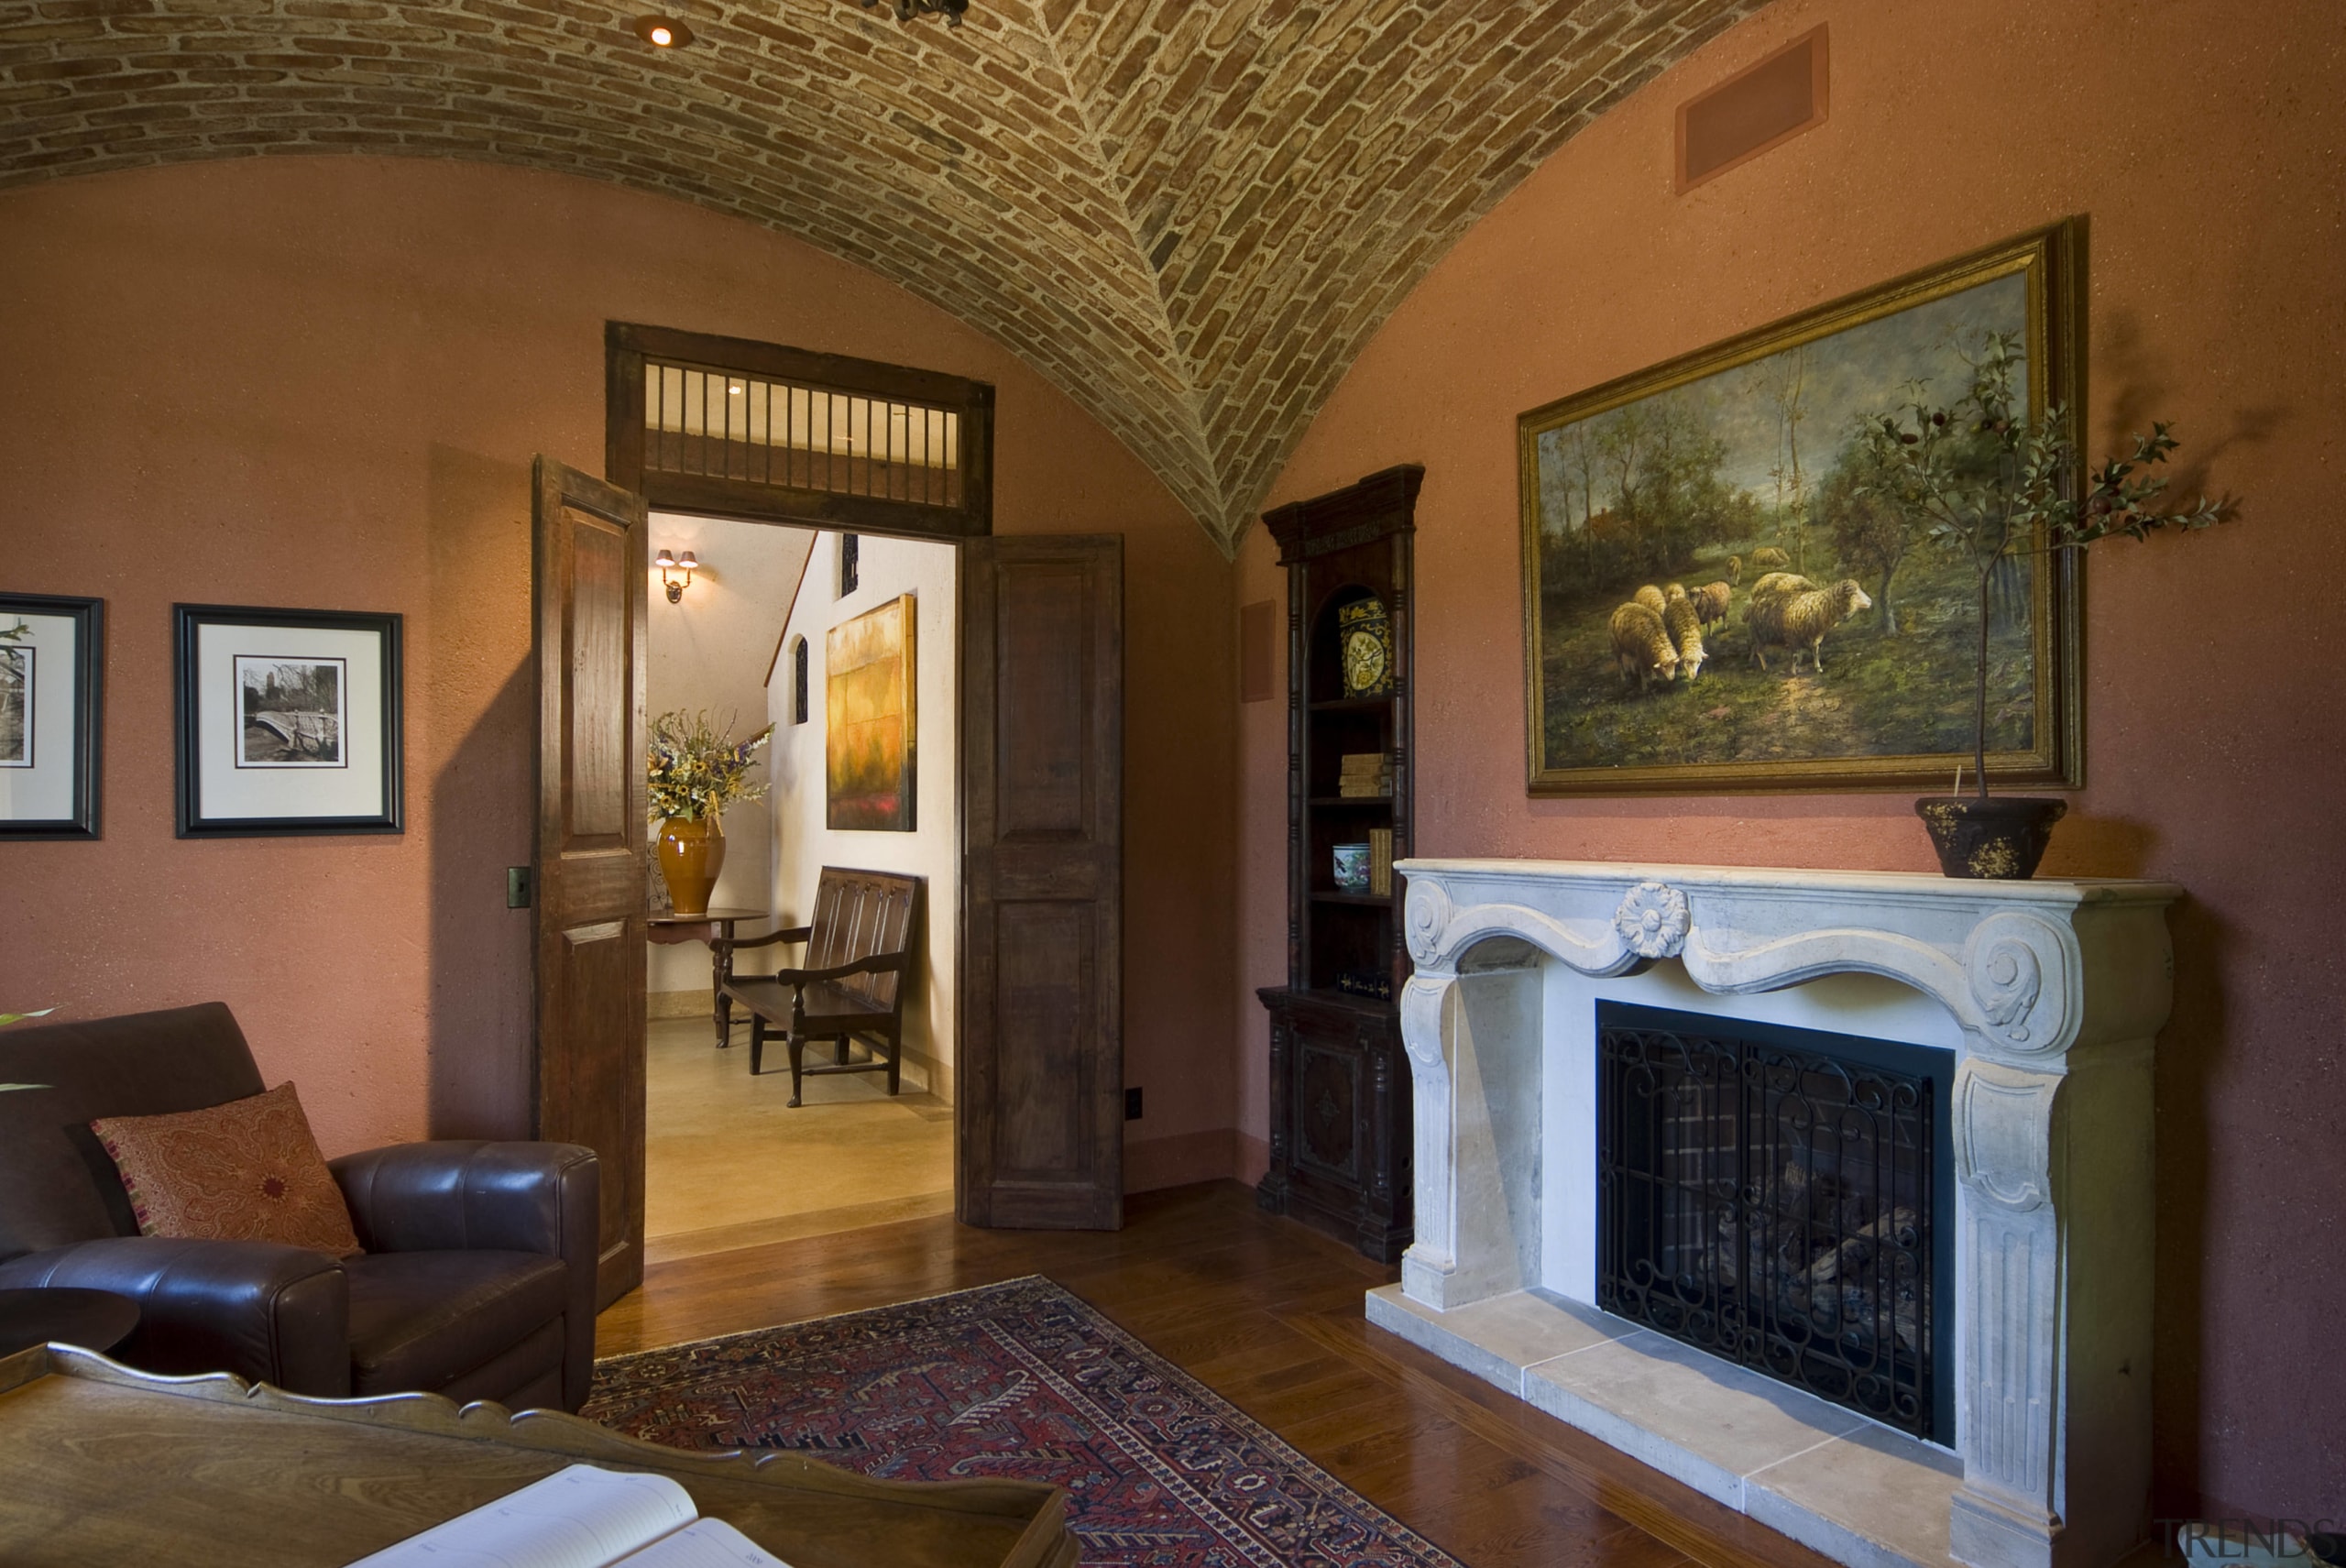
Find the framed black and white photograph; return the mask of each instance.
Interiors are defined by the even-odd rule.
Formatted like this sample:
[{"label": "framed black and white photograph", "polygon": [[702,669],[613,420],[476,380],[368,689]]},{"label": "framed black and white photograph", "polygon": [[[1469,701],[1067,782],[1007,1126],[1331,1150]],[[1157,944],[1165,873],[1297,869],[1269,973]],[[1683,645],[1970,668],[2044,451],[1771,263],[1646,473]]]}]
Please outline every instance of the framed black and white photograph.
[{"label": "framed black and white photograph", "polygon": [[401,617],[392,614],[181,605],[174,608],[177,694],[178,832],[181,838],[400,832],[401,817]]},{"label": "framed black and white photograph", "polygon": [[236,655],[235,661],[239,708],[239,732],[235,764],[238,768],[317,767],[342,768],[349,766],[343,734],[346,715],[344,696],[347,685],[347,659]]},{"label": "framed black and white photograph", "polygon": [[99,836],[100,754],[102,726],[104,603],[96,598],[0,593],[0,839],[93,839]]}]

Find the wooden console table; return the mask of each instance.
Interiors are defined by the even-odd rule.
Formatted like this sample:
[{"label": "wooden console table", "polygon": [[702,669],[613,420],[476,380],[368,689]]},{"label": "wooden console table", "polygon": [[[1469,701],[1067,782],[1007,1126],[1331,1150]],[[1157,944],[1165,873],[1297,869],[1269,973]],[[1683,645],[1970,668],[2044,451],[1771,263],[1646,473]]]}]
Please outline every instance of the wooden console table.
[{"label": "wooden console table", "polygon": [[769,910],[718,906],[696,915],[655,911],[647,916],[647,938],[655,945],[674,945],[696,940],[707,942],[711,949],[713,1009],[718,1049],[729,1047],[732,1003],[724,992],[738,922],[769,919]]},{"label": "wooden console table", "polygon": [[665,1475],[684,1486],[703,1516],[722,1519],[796,1568],[1074,1568],[1079,1545],[1065,1525],[1066,1493],[1056,1487],[1002,1480],[919,1484],[872,1481],[795,1453],[694,1455],[637,1441],[566,1414],[533,1410],[516,1416],[486,1401],[463,1408],[429,1393],[347,1401],[302,1398],[224,1375],[175,1378],[143,1374],[70,1346],[37,1346],[0,1361],[0,1560],[14,1568],[65,1568],[96,1563],[168,1563],[197,1568],[337,1568],[576,1463]]}]

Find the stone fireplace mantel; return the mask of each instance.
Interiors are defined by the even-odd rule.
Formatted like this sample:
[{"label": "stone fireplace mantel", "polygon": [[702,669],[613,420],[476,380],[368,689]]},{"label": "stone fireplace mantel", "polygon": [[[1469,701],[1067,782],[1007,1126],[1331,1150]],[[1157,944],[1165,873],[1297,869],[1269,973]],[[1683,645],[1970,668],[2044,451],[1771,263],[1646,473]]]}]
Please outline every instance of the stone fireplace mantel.
[{"label": "stone fireplace mantel", "polygon": [[[1592,862],[1419,859],[1407,861],[1406,936],[1416,968],[1399,1008],[1415,1090],[1415,1235],[1398,1285],[1371,1293],[1370,1319],[1848,1564],[1924,1568],[2103,1568],[2144,1537],[2148,1504],[2152,1266],[2152,1044],[2171,1005],[2170,883],[2108,881],[1964,882],[1927,875]],[[1946,1047],[1957,1058],[1947,1118],[1955,1164],[1954,1452],[1935,1447],[1594,1309],[1594,1011],[1597,999],[1640,1002]]]}]

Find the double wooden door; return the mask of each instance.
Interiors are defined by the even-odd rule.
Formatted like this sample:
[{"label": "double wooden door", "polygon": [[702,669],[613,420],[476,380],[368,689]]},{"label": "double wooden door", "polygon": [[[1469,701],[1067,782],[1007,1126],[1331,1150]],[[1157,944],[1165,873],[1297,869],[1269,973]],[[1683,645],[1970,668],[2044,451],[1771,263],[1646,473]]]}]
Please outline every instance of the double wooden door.
[{"label": "double wooden door", "polygon": [[[965,1223],[1021,1228],[1116,1228],[1121,1223],[1123,1107],[1121,959],[1122,540],[1114,535],[963,540],[959,561],[960,869],[957,1201]],[[641,499],[543,457],[534,471],[533,597],[538,718],[536,1013],[536,1135],[591,1146],[601,1158],[603,1192],[598,1307],[640,1284],[643,1266],[645,993],[646,506]]]}]

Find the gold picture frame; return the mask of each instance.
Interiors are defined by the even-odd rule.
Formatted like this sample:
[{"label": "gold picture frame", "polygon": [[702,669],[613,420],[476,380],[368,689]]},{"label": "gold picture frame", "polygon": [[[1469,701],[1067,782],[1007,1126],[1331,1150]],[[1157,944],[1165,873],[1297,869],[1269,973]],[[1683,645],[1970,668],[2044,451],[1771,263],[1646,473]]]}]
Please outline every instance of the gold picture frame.
[{"label": "gold picture frame", "polygon": [[830,829],[913,832],[916,828],[916,598],[908,592],[830,629],[827,634],[825,682],[827,825]]},{"label": "gold picture frame", "polygon": [[[1868,518],[1847,432],[1858,419],[1924,397],[1945,404],[1986,332],[2011,331],[2024,344],[2029,415],[2084,401],[2083,221],[2073,217],[1531,410],[1518,420],[1530,795],[1946,787],[1970,751],[1977,620],[1947,574],[1963,568],[1920,535]],[[2073,788],[2083,783],[2079,552],[2030,555],[2004,572],[1991,624],[1990,782]],[[1779,645],[1755,646],[1740,619],[1763,563],[1826,588],[1858,581],[1804,674]],[[1637,618],[1614,623],[1644,589],[1671,598],[1726,585],[1727,597],[1694,598],[1698,622],[1716,639],[1674,666],[1637,654]]]}]

